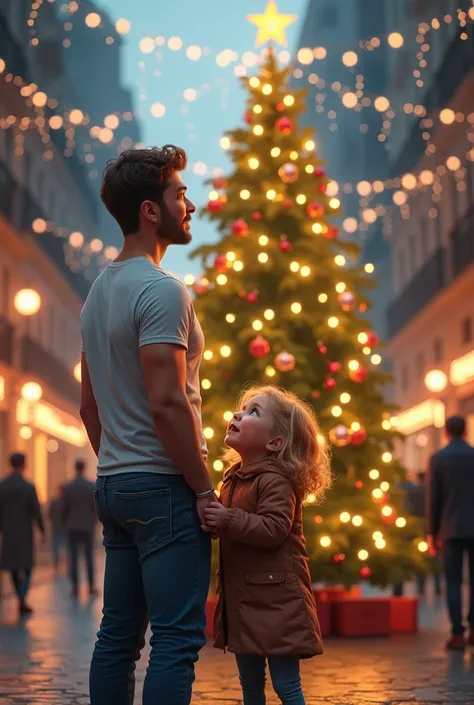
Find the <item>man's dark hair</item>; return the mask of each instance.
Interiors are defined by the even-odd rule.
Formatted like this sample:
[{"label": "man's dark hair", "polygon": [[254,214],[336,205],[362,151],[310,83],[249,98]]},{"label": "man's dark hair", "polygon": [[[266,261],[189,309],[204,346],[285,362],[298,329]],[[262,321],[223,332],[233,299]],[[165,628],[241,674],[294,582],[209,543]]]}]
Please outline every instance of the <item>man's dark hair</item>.
[{"label": "man's dark hair", "polygon": [[10,456],[9,460],[11,468],[15,470],[20,470],[24,468],[26,463],[26,458],[25,454],[21,453],[14,453]]},{"label": "man's dark hair", "polygon": [[167,186],[167,180],[172,172],[185,170],[187,163],[187,156],[184,150],[169,143],[161,148],[157,147],[124,151],[115,159],[108,162],[104,171],[101,192],[101,198],[107,209],[117,222],[125,236],[137,232],[139,225],[139,210],[143,201],[148,200],[160,203]]},{"label": "man's dark hair", "polygon": [[465,433],[466,427],[466,423],[464,418],[460,416],[453,416],[448,418],[446,422],[446,431],[449,436],[454,437],[462,437]]},{"label": "man's dark hair", "polygon": [[75,468],[76,472],[82,473],[85,469],[86,468],[86,464],[84,460],[82,459],[77,459],[75,462]]}]

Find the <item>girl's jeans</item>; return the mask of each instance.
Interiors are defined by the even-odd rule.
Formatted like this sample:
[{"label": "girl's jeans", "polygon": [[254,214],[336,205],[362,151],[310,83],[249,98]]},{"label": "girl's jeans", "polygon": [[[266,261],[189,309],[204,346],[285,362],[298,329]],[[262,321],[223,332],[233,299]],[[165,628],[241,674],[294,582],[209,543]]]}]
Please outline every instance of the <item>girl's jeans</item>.
[{"label": "girl's jeans", "polygon": [[[268,657],[268,663],[273,687],[283,705],[306,705],[301,686],[299,663],[299,657],[295,656]],[[237,655],[236,657],[243,694],[243,705],[265,705],[266,701],[265,697],[266,665],[267,660],[264,656],[246,655]]]}]

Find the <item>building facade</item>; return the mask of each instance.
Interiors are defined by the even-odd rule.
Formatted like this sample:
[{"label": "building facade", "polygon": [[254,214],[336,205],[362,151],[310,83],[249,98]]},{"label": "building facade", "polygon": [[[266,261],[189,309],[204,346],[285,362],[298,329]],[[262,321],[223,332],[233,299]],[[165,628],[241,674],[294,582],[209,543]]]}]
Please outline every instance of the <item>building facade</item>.
[{"label": "building facade", "polygon": [[[89,95],[87,107],[81,104],[81,96],[63,53],[64,29],[54,5],[46,2],[40,13],[43,47],[30,45],[31,36],[27,21],[31,8],[29,0],[0,0],[0,376],[0,477],[7,473],[7,456],[14,451],[25,451],[28,457],[27,475],[36,485],[41,503],[48,502],[63,482],[72,475],[74,460],[78,457],[86,459],[91,477],[95,474],[95,459],[79,416],[80,389],[77,366],[80,360],[80,311],[96,269],[90,266],[87,272],[74,270],[68,263],[71,248],[65,235],[75,231],[87,243],[99,236],[101,224],[98,190],[101,178],[94,185],[88,174],[79,134],[71,151],[63,130],[42,130],[50,115],[48,103],[41,114],[21,90],[33,84],[56,100],[55,114],[65,114],[74,107],[92,112],[93,94]],[[88,267],[91,253],[86,247],[82,252],[82,263]],[[115,72],[110,77],[120,95],[119,75]],[[55,224],[50,228],[35,228],[35,222]],[[116,154],[116,141],[109,154]]]},{"label": "building facade", "polygon": [[[442,430],[446,416],[459,413],[467,418],[469,442],[474,442],[474,162],[472,118],[474,110],[474,39],[470,24],[462,27],[463,16],[472,6],[471,1],[432,0],[428,2],[407,0],[404,4],[387,2],[388,20],[392,28],[414,41],[406,41],[402,50],[392,53],[390,97],[395,110],[402,117],[394,122],[390,152],[393,177],[411,173],[417,177],[417,187],[406,192],[407,203],[393,213],[390,234],[395,295],[388,311],[387,322],[390,337],[388,350],[395,375],[395,400],[399,404],[398,427],[406,436],[403,451],[405,466],[412,471],[427,470],[430,454],[443,443]],[[421,74],[412,74],[422,45],[427,61]],[[421,114],[415,115],[409,107],[422,106]],[[442,18],[432,25],[431,17]],[[404,106],[408,106],[408,115],[403,115]]]},{"label": "building facade", "polygon": [[[375,264],[377,280],[384,283],[373,294],[368,318],[380,337],[386,337],[386,308],[392,296],[389,244],[384,236],[380,219],[373,225],[366,224],[361,217],[361,210],[370,202],[359,195],[356,184],[361,181],[384,181],[388,176],[389,163],[385,144],[377,139],[382,130],[383,117],[371,107],[364,107],[361,103],[354,109],[347,109],[341,100],[345,91],[357,91],[362,84],[365,95],[386,95],[388,76],[387,52],[385,47],[360,51],[360,44],[385,33],[386,20],[384,4],[378,0],[347,0],[343,3],[332,0],[310,0],[304,20],[298,44],[299,48],[312,48],[318,57],[317,47],[323,47],[328,51],[324,60],[314,62],[309,66],[296,66],[295,87],[305,86],[308,90],[308,110],[302,117],[303,124],[318,129],[318,150],[326,164],[329,176],[340,184],[339,193],[344,218],[356,218],[359,223],[358,231],[352,237],[361,245],[361,261]],[[353,67],[346,67],[342,61],[343,52],[351,50],[357,53],[359,62]],[[380,194],[377,199],[379,203],[384,201],[386,195]]]}]

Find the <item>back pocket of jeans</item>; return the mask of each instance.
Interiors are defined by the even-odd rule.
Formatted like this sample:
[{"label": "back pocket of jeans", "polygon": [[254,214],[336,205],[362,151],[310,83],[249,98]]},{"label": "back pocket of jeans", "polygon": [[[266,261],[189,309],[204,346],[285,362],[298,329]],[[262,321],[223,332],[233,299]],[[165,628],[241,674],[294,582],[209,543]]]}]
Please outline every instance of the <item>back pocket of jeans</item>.
[{"label": "back pocket of jeans", "polygon": [[172,537],[171,504],[171,492],[170,488],[147,490],[136,492],[115,492],[114,497],[117,504],[118,514],[117,518],[122,525],[128,529],[133,536],[140,553],[140,558],[168,543]]}]

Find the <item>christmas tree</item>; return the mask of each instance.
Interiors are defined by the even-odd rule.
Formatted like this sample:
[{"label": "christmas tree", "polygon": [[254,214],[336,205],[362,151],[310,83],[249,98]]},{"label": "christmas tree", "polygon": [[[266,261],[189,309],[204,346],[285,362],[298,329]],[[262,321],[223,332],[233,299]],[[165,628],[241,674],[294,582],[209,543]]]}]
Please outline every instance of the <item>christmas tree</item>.
[{"label": "christmas tree", "polygon": [[288,89],[289,69],[279,69],[273,51],[269,51],[259,74],[243,81],[249,93],[244,125],[225,135],[220,142],[233,159],[233,173],[215,178],[205,213],[217,226],[222,236],[216,244],[201,247],[192,255],[202,259],[203,275],[192,283],[197,314],[203,324],[207,343],[201,370],[204,425],[217,484],[222,477],[221,451],[226,424],[232,416],[236,397],[247,382],[272,383],[287,387],[313,404],[322,428],[333,446],[334,486],[320,507],[308,496],[305,508],[305,527],[313,580],[349,586],[363,579],[382,585],[397,583],[421,568],[426,544],[418,538],[422,532],[416,520],[405,515],[403,491],[398,487],[405,475],[393,456],[394,427],[393,410],[384,401],[381,390],[388,378],[380,369],[379,340],[363,316],[368,307],[366,294],[374,285],[370,266],[357,266],[358,245],[340,238],[332,219],[339,214],[338,186],[329,180],[317,153],[317,141],[311,130],[299,128],[298,118],[305,109],[305,93]]}]

